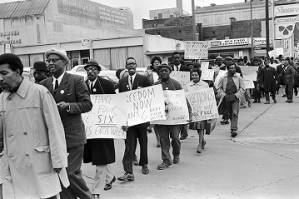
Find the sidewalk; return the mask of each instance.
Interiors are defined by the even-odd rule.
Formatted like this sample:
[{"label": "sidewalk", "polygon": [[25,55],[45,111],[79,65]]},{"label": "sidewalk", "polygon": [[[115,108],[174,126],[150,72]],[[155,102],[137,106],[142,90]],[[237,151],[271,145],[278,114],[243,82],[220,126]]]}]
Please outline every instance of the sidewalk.
[{"label": "sidewalk", "polygon": [[[161,149],[155,147],[156,142],[154,133],[149,134],[148,148],[150,173],[147,175],[141,175],[141,167],[134,166],[135,182],[123,183],[117,182],[113,184],[113,188],[109,191],[104,191],[100,198],[111,199],[137,199],[141,198],[150,199],[160,198],[175,199],[235,199],[272,199],[299,198],[299,192],[298,188],[299,180],[298,157],[299,147],[298,141],[299,133],[299,98],[295,98],[294,103],[290,104],[285,103],[283,98],[278,98],[278,103],[274,105],[254,104],[251,108],[241,109],[240,113],[239,128],[240,134],[234,139],[230,139],[230,130],[229,125],[220,125],[218,120],[215,131],[210,135],[206,136],[207,143],[205,151],[201,154],[196,154],[196,149],[198,137],[196,131],[190,131],[188,139],[182,141],[181,159],[180,163],[162,171],[158,171],[156,167],[161,161]],[[122,159],[124,148],[124,140],[115,140],[116,154],[117,162],[113,165],[117,176],[122,175]],[[83,172],[90,186],[95,170],[91,165],[87,164],[83,166]],[[139,156],[139,152],[135,153]]]}]

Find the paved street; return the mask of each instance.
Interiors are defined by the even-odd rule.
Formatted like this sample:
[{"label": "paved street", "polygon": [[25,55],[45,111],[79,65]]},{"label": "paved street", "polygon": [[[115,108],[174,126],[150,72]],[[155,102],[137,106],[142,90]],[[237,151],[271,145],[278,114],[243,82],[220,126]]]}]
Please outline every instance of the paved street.
[{"label": "paved street", "polygon": [[[239,124],[239,135],[236,139],[231,139],[228,125],[224,126],[220,125],[218,120],[215,131],[211,135],[206,136],[207,144],[204,153],[200,154],[196,154],[196,149],[198,137],[196,131],[189,131],[189,137],[182,142],[182,146],[181,161],[178,165],[174,165],[170,168],[159,172],[156,167],[161,161],[160,148],[155,148],[155,137],[153,133],[149,135],[149,162],[150,174],[145,176],[141,174],[141,168],[134,166],[135,181],[123,184],[119,182],[113,183],[113,188],[109,191],[104,191],[100,198],[111,199],[137,199],[141,198],[150,199],[154,198],[187,199],[191,198],[218,199],[244,199],[262,199],[266,198],[275,199],[286,199],[299,198],[299,129],[299,97],[295,97],[293,104],[284,103],[285,99],[280,97],[277,104],[253,104],[252,108],[241,109]],[[124,149],[124,142],[121,140],[115,141],[117,161],[114,166],[117,177],[122,174],[122,165],[121,161]],[[95,170],[91,165],[88,164],[83,166],[83,172],[89,184],[91,183]]]}]

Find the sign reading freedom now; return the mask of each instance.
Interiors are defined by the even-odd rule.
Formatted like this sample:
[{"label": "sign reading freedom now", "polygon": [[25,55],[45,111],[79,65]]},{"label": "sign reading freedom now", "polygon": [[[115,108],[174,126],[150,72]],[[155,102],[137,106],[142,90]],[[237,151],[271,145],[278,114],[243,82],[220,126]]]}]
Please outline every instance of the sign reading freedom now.
[{"label": "sign reading freedom now", "polygon": [[202,89],[198,90],[198,89],[191,90],[185,94],[191,106],[192,110],[192,121],[196,122],[210,119],[214,119],[219,117],[216,102],[215,96],[213,88],[205,88],[207,89]]},{"label": "sign reading freedom now", "polygon": [[127,116],[128,126],[133,126],[139,124],[156,120],[166,119],[165,112],[165,108],[163,92],[161,85],[154,85],[156,86],[147,87],[134,90],[117,94],[119,98],[123,100],[123,102],[121,102],[126,110]]}]

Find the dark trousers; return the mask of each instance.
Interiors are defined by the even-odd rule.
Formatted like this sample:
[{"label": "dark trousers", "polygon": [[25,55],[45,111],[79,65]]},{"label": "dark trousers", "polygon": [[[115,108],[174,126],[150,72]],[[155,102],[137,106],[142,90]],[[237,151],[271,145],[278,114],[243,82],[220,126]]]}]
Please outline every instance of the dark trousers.
[{"label": "dark trousers", "polygon": [[88,188],[86,183],[82,177],[81,168],[83,157],[84,145],[79,145],[81,146],[70,148],[68,148],[67,151],[69,153],[68,158],[68,165],[67,169],[68,177],[70,182],[70,186],[67,188],[63,188],[61,194],[60,192],[61,199],[74,199],[78,198],[83,199],[92,199],[92,196],[90,191]]},{"label": "dark trousers", "polygon": [[286,84],[286,90],[285,88],[286,92],[287,98],[289,100],[293,100],[293,90],[294,84]]},{"label": "dark trousers", "polygon": [[129,127],[126,134],[125,146],[125,150],[122,162],[123,162],[124,171],[127,173],[133,173],[133,169],[132,162],[134,160],[135,152],[137,142],[137,138],[140,145],[140,158],[139,165],[143,166],[144,165],[148,164],[147,141],[148,143],[147,132],[147,126],[145,125],[137,125],[135,126]]},{"label": "dark trousers", "polygon": [[238,130],[238,116],[240,107],[239,106],[239,100],[232,102],[226,102],[226,109],[228,112],[229,118],[231,121],[231,130]]},{"label": "dark trousers", "polygon": [[154,130],[159,134],[160,138],[161,149],[162,157],[163,162],[164,162],[167,164],[172,164],[172,161],[169,150],[170,150],[170,138],[172,139],[171,143],[173,150],[173,156],[175,157],[180,155],[181,145],[180,138],[179,140],[179,135],[181,128],[181,126],[179,125],[155,125]]},{"label": "dark trousers", "polygon": [[269,92],[270,94],[271,92],[272,99],[275,100],[275,94],[276,96],[275,92],[276,94],[275,89],[271,90],[272,91],[265,90],[265,97],[267,102],[271,101],[270,100]]},{"label": "dark trousers", "polygon": [[182,136],[185,137],[183,136],[187,137],[188,135],[188,124],[184,124],[182,125],[181,126],[181,133],[180,131],[181,136]]},{"label": "dark trousers", "polygon": [[256,81],[254,81],[254,85],[255,87],[253,91],[253,93],[254,101],[259,102],[261,97],[261,95],[260,84]]}]

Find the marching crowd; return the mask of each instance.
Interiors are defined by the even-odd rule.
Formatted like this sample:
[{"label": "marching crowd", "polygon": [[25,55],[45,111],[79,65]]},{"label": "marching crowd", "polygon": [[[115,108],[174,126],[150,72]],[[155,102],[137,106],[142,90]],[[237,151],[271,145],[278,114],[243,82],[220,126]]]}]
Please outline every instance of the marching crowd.
[{"label": "marching crowd", "polygon": [[[181,140],[188,138],[188,128],[198,131],[198,144],[196,151],[201,154],[206,144],[204,135],[209,134],[215,126],[215,120],[193,121],[183,125],[151,125],[149,122],[127,127],[121,127],[126,131],[125,150],[122,159],[124,174],[116,178],[110,164],[115,163],[115,154],[114,139],[86,139],[85,128],[81,115],[91,110],[93,106],[89,95],[98,94],[114,94],[116,91],[113,83],[99,76],[101,68],[96,61],[90,60],[85,66],[87,79],[66,72],[66,68],[71,63],[65,51],[60,49],[51,49],[45,52],[46,62],[35,62],[34,67],[35,84],[22,77],[23,65],[19,57],[13,54],[0,54],[0,85],[2,92],[0,96],[0,134],[1,144],[0,177],[1,190],[0,198],[15,198],[19,199],[34,198],[61,198],[65,199],[78,198],[84,199],[99,198],[102,191],[111,189],[113,183],[117,180],[127,182],[134,181],[133,165],[138,164],[141,168],[141,172],[145,175],[149,174],[148,161],[148,132],[154,131],[157,139],[157,147],[161,148],[161,162],[157,167],[158,171],[180,162]],[[249,107],[254,103],[261,103],[261,97],[265,97],[265,104],[270,104],[270,95],[275,103],[279,88],[283,89],[288,103],[293,103],[293,93],[298,94],[297,88],[299,84],[299,60],[280,56],[276,59],[272,58],[253,58],[250,62],[247,57],[235,59],[231,57],[218,57],[209,63],[209,68],[214,70],[214,80],[201,80],[202,71],[199,61],[184,62],[180,53],[174,52],[171,58],[171,63],[163,63],[159,56],[153,57],[147,71],[142,75],[136,72],[137,65],[135,57],[128,57],[125,61],[125,68],[117,70],[116,74],[119,78],[118,92],[125,92],[154,85],[161,85],[163,90],[179,90],[183,89],[181,84],[170,76],[172,71],[185,71],[190,72],[190,82],[184,90],[214,88],[219,113],[222,117],[221,125],[230,124],[231,137],[236,137],[238,133],[238,118],[240,107]],[[93,186],[89,188],[82,176],[81,169],[82,162],[95,164],[96,170]],[[254,88],[246,88],[243,80],[242,67],[257,67],[256,79],[254,81]],[[140,153],[139,162],[136,162],[136,152],[137,142],[140,147]],[[220,70],[227,71],[224,76],[216,81]],[[190,116],[192,111],[187,101]],[[165,107],[166,115],[168,111],[166,102]]]}]

